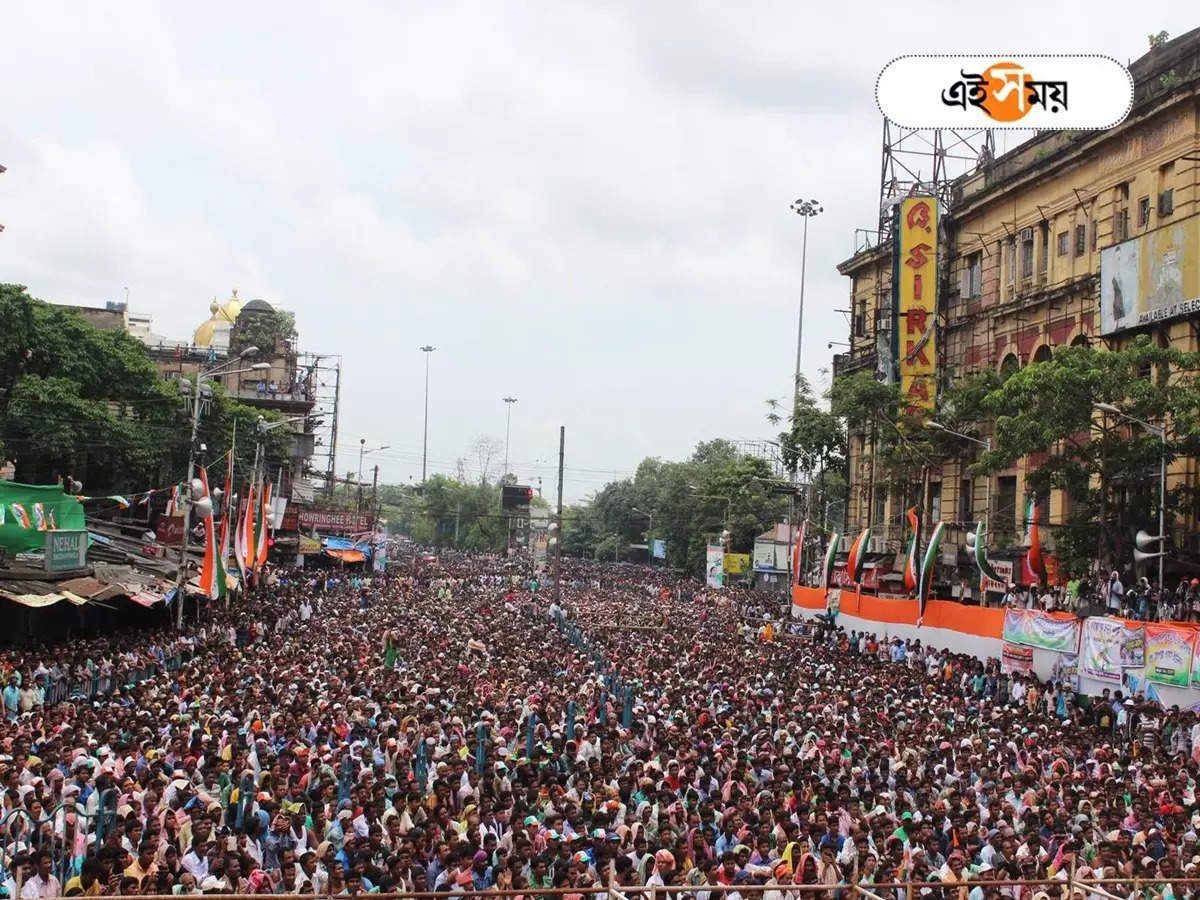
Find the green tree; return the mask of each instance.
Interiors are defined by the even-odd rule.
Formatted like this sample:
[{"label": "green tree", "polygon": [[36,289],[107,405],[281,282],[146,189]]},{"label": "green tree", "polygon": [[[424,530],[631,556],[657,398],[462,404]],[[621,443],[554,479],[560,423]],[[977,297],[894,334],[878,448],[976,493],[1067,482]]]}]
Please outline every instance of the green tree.
[{"label": "green tree", "polygon": [[294,314],[288,311],[273,309],[269,311],[252,311],[238,316],[230,335],[230,353],[236,354],[251,346],[258,347],[264,358],[273,359],[284,351],[284,346],[294,340],[296,335]]}]

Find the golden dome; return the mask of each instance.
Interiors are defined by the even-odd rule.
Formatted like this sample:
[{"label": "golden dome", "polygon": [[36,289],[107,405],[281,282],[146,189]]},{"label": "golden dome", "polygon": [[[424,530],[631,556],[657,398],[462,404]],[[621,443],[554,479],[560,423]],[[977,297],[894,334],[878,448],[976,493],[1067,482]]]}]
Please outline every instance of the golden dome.
[{"label": "golden dome", "polygon": [[243,301],[239,298],[237,289],[233,289],[231,297],[220,305],[214,296],[209,308],[212,317],[205,321],[195,330],[192,344],[196,347],[207,347],[211,345],[214,332],[217,322],[223,322],[234,323],[243,306]]}]

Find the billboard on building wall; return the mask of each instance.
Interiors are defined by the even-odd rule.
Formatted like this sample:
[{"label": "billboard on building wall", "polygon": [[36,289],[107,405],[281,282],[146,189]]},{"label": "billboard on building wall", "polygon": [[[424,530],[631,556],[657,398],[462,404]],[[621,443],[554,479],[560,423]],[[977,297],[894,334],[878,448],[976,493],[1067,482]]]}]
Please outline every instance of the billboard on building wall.
[{"label": "billboard on building wall", "polygon": [[936,399],[937,336],[936,332],[938,216],[937,199],[931,196],[913,196],[904,199],[896,206],[896,220],[894,225],[893,292],[895,323],[893,330],[893,355],[896,360],[904,411],[910,415],[933,409]]},{"label": "billboard on building wall", "polygon": [[1101,334],[1108,335],[1200,312],[1200,217],[1194,216],[1103,249],[1101,255]]}]

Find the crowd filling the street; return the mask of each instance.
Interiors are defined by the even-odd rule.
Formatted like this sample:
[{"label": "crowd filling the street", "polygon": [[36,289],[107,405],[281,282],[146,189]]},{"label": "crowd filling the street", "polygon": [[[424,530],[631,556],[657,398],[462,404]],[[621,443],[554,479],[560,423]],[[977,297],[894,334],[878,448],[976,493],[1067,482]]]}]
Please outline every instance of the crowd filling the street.
[{"label": "crowd filling the street", "polygon": [[[555,889],[571,898],[603,887],[627,897],[670,891],[699,900],[765,891],[769,899],[853,895],[986,900],[1191,895],[1200,862],[1200,728],[1196,713],[1114,693],[1087,699],[1036,678],[1001,673],[998,662],[783,615],[776,598],[737,589],[711,590],[665,570],[565,561],[558,592],[498,557],[449,554],[362,577],[277,569],[229,609],[214,602],[180,633],[136,631],[6,652],[0,758],[3,888],[9,897],[281,893],[328,894],[510,891],[532,899]],[[57,683],[86,684],[102,673],[113,687],[108,693],[47,698]]]}]

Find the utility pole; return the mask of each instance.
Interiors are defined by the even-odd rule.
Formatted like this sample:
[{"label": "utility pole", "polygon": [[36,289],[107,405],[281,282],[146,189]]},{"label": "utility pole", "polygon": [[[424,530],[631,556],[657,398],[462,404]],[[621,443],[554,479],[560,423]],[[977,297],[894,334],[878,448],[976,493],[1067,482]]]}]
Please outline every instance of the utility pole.
[{"label": "utility pole", "polygon": [[186,592],[186,558],[188,546],[191,507],[193,502],[192,491],[192,483],[195,472],[195,454],[200,416],[202,380],[199,371],[193,385],[193,412],[189,444],[189,456],[185,488],[185,499],[178,574],[175,599],[176,607],[176,630],[182,632],[184,599]]},{"label": "utility pole", "polygon": [[375,523],[378,513],[377,494],[379,466],[375,464],[373,472],[372,499],[371,505],[373,511],[372,530],[375,531]]},{"label": "utility pole", "polygon": [[461,508],[461,502],[456,504],[454,542],[456,547],[458,546]]},{"label": "utility pole", "polygon": [[512,405],[517,402],[517,398],[509,396],[502,398],[506,405],[507,412],[506,417],[505,461],[504,464],[504,479],[506,483],[509,472],[509,442],[511,422],[511,415]]},{"label": "utility pole", "polygon": [[563,486],[565,435],[565,426],[560,426],[560,438],[558,472],[557,501],[556,523],[557,527],[557,540],[554,546],[553,574],[554,582],[554,601],[558,603],[561,596],[561,551],[563,536]]},{"label": "utility pole", "polygon": [[427,471],[427,450],[428,428],[429,386],[429,364],[430,354],[437,348],[427,344],[419,348],[425,355],[425,385],[424,408],[424,430],[422,464],[422,486],[425,482]]}]

